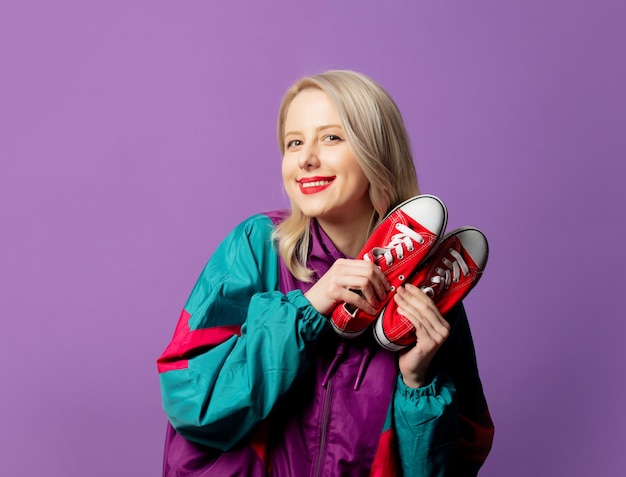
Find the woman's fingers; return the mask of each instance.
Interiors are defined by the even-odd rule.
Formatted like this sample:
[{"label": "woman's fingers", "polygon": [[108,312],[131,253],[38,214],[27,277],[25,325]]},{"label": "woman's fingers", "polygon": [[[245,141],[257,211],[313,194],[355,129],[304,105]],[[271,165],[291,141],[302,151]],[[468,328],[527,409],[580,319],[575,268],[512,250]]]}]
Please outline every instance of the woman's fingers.
[{"label": "woman's fingers", "polygon": [[364,290],[368,290],[374,296],[381,300],[385,299],[387,292],[391,286],[386,277],[378,267],[372,263],[364,260],[346,260],[340,262],[344,269],[342,271],[345,275],[344,279],[348,281],[348,288]]},{"label": "woman's fingers", "polygon": [[425,334],[438,343],[442,343],[449,336],[450,325],[441,314],[435,304],[428,295],[417,287],[411,284],[406,284],[405,286],[398,289],[395,298],[398,305],[398,312],[411,321],[416,329],[417,336]]},{"label": "woman's fingers", "polygon": [[[387,292],[390,286],[386,278],[379,268],[369,262],[361,260],[338,260],[329,272],[336,267],[333,271],[336,275],[337,284],[339,285],[341,295],[343,300],[360,308],[364,301],[377,308],[380,302],[387,298]],[[345,291],[351,292],[353,294],[346,294]]]},{"label": "woman's fingers", "polygon": [[437,351],[449,336],[450,326],[428,295],[415,286],[408,284],[399,288],[394,298],[398,305],[397,312],[411,321],[415,329],[416,343],[399,354],[399,366],[405,383],[411,387],[419,387],[426,384],[430,364]]},{"label": "woman's fingers", "polygon": [[387,291],[391,286],[380,269],[370,262],[362,260],[344,259],[339,259],[332,266],[305,295],[317,310],[324,314],[328,313],[336,303],[345,302],[372,314],[376,313],[381,302],[387,298]]}]

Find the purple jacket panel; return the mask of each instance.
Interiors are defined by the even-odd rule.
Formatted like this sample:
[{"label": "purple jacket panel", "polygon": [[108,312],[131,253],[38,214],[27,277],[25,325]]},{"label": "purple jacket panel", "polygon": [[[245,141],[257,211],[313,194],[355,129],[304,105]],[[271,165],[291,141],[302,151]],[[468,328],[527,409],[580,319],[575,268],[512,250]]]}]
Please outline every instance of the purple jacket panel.
[{"label": "purple jacket panel", "polygon": [[[290,403],[298,403],[296,409],[285,415],[287,421],[281,427],[272,450],[272,475],[281,476],[319,475],[328,476],[368,476],[392,397],[397,376],[396,356],[376,345],[372,336],[368,333],[356,340],[343,340],[331,332],[320,340],[315,363],[310,373],[295,392],[299,397],[289,399]],[[307,267],[315,271],[314,282],[324,275],[336,260],[344,257],[314,220],[311,228],[312,244]],[[285,293],[296,288],[306,292],[312,284],[297,281],[281,261],[281,290]],[[275,216],[269,215],[276,224]]]}]

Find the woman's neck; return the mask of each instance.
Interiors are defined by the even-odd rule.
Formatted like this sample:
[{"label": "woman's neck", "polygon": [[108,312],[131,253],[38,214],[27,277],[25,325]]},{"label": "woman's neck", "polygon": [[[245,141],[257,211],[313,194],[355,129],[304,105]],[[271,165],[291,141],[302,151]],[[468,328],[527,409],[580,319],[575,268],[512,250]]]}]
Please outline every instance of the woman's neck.
[{"label": "woman's neck", "polygon": [[356,258],[363,247],[369,236],[368,232],[373,218],[374,213],[373,208],[370,214],[358,214],[352,217],[339,221],[317,220],[320,226],[331,240],[337,249],[347,257],[352,258]]}]

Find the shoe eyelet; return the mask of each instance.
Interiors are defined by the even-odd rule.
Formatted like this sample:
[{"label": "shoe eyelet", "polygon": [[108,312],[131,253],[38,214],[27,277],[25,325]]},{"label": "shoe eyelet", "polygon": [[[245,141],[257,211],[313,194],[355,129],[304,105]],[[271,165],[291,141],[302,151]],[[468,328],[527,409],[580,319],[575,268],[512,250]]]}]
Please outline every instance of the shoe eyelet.
[{"label": "shoe eyelet", "polygon": [[400,230],[400,223],[396,223],[395,226],[396,229]]},{"label": "shoe eyelet", "polygon": [[407,248],[407,249],[409,252],[413,252],[415,250],[414,247],[409,247],[411,248]]},{"label": "shoe eyelet", "polygon": [[424,238],[420,239],[419,243],[422,244],[424,244],[425,240],[423,239]]},{"label": "shoe eyelet", "polygon": [[404,281],[405,278],[404,275],[399,275],[399,277],[398,277],[400,281]]},{"label": "shoe eyelet", "polygon": [[391,292],[395,291],[395,286],[392,285],[390,288],[390,291],[393,291]]}]

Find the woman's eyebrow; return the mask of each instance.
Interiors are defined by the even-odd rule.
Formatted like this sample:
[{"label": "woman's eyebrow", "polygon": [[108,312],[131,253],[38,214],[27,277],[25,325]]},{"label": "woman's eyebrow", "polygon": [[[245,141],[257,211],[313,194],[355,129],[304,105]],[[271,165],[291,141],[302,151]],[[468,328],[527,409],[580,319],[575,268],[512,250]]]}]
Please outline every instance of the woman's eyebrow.
[{"label": "woman's eyebrow", "polygon": [[[327,129],[337,128],[342,129],[342,128],[341,124],[330,124],[326,125],[318,126],[315,130],[318,132]],[[299,134],[303,134],[299,131],[285,131],[284,136]]]}]

